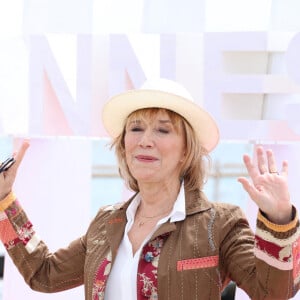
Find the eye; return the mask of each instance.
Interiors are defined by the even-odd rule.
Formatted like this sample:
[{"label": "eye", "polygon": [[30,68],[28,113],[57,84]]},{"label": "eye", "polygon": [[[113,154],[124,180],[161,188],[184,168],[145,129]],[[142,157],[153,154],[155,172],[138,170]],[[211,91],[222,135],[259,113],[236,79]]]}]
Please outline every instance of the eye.
[{"label": "eye", "polygon": [[138,132],[144,130],[139,126],[134,126],[130,128],[130,131],[134,132]]},{"label": "eye", "polygon": [[160,133],[167,134],[171,131],[170,130],[165,128],[159,128],[158,130]]}]

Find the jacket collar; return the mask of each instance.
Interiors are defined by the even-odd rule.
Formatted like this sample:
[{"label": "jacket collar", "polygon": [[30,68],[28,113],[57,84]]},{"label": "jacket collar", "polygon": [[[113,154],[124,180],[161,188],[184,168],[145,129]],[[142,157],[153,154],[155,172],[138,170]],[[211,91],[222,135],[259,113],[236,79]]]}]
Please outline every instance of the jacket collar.
[{"label": "jacket collar", "polygon": [[[211,208],[212,206],[211,202],[209,201],[208,200],[204,193],[199,188],[198,190],[192,191],[185,191],[186,213],[188,215],[189,215],[200,212],[205,211]],[[120,212],[118,213],[122,213],[120,217],[125,217],[126,219],[126,211],[131,202],[135,197],[137,194],[136,192],[134,195],[129,198],[129,200],[115,207],[117,207],[116,213],[118,211]],[[116,214],[113,214],[111,218],[116,218]]]},{"label": "jacket collar", "polygon": [[[126,224],[126,211],[131,202],[137,194],[134,194],[129,200],[119,205],[115,205],[115,210],[106,221],[106,228],[108,235],[107,234],[111,247],[113,256],[115,255],[123,236]],[[205,211],[211,208],[212,204],[209,202],[204,194],[201,190],[197,190],[192,192],[185,191],[186,211],[187,216],[197,213]],[[176,224],[167,222],[169,223],[165,223],[154,233],[153,238],[170,232],[176,230]]]},{"label": "jacket collar", "polygon": [[204,193],[199,188],[198,190],[192,191],[185,191],[186,211],[186,215],[192,215],[192,214],[205,211],[211,208],[212,206],[211,202],[209,201],[208,200]]}]

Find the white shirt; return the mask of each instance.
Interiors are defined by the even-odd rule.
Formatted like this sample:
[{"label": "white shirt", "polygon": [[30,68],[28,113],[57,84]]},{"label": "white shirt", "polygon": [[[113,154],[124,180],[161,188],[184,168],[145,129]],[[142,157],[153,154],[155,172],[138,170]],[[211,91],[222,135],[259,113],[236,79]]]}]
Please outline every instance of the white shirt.
[{"label": "white shirt", "polygon": [[126,211],[127,221],[123,238],[119,247],[116,258],[110,273],[105,290],[105,300],[137,300],[137,272],[140,255],[144,245],[148,242],[152,235],[157,229],[159,227],[170,219],[171,222],[181,221],[185,219],[186,215],[185,208],[185,200],[183,184],[182,185],[180,191],[170,214],[158,221],[154,229],[150,232],[134,255],[133,255],[131,242],[128,237],[128,233],[133,225],[136,211],[140,203],[141,199],[139,194],[136,195]]}]

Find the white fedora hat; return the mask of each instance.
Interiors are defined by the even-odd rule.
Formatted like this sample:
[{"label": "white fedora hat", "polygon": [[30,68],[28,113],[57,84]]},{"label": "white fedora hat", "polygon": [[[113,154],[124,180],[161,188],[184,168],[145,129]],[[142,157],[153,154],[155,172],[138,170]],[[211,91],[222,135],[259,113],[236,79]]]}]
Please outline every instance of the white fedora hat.
[{"label": "white fedora hat", "polygon": [[164,108],[176,112],[187,120],[194,130],[199,139],[202,146],[209,152],[216,146],[219,140],[219,131],[216,123],[209,113],[196,104],[194,102],[193,98],[185,88],[176,82],[166,79],[158,78],[160,79],[148,80],[138,89],[130,90],[112,97],[109,100],[105,105],[103,109],[102,119],[105,127],[110,136],[114,138],[121,134],[125,125],[126,118],[134,111],[145,108]]}]

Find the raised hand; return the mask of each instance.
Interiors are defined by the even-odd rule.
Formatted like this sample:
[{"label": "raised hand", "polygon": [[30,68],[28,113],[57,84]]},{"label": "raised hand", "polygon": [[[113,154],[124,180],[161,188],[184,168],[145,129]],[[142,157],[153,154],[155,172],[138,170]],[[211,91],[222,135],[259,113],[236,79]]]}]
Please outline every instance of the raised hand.
[{"label": "raised hand", "polygon": [[16,176],[18,168],[24,156],[26,151],[29,146],[29,142],[28,140],[24,140],[21,145],[19,149],[14,155],[15,162],[8,170],[1,173],[0,174],[0,200],[4,199],[10,192],[14,183]]},{"label": "raised hand", "polygon": [[243,159],[251,181],[244,177],[237,178],[238,180],[243,186],[253,201],[257,204],[261,211],[265,213],[270,221],[277,224],[286,224],[290,222],[292,217],[292,206],[289,193],[287,180],[288,174],[288,164],[286,160],[282,162],[281,170],[277,170],[276,161],[272,150],[265,151],[262,147],[257,147],[256,151],[257,157],[257,165],[255,165],[249,155],[244,155]]}]

